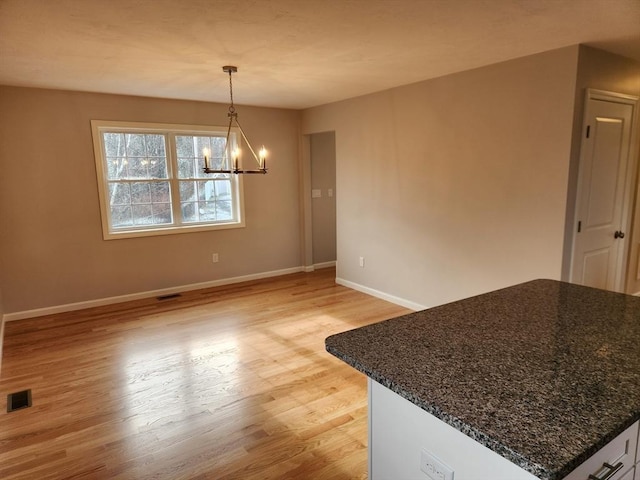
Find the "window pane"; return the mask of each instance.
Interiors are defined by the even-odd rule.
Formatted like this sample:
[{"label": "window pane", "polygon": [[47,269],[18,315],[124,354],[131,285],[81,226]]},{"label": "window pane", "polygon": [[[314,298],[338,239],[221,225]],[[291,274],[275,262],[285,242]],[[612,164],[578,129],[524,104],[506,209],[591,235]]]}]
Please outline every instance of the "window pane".
[{"label": "window pane", "polygon": [[118,205],[129,205],[131,201],[130,185],[127,183],[114,182],[109,184],[109,202],[111,206]]},{"label": "window pane", "polygon": [[134,203],[131,207],[134,225],[153,225],[153,213],[151,204],[141,205],[135,205]]},{"label": "window pane", "polygon": [[105,146],[107,170],[107,180],[137,179],[168,178],[168,174],[165,145],[165,136],[161,134],[135,134],[113,133],[102,133]]},{"label": "window pane", "polygon": [[192,178],[194,173],[193,168],[194,170],[194,159],[190,157],[189,158],[185,157],[178,157],[178,178]]},{"label": "window pane", "polygon": [[107,157],[121,157],[125,155],[125,141],[124,134],[120,133],[105,133],[103,137],[104,141],[105,152]]},{"label": "window pane", "polygon": [[145,134],[146,150],[146,156],[151,157],[166,157],[165,148],[165,141],[163,135],[155,134]]},{"label": "window pane", "polygon": [[197,182],[198,196],[198,200],[203,201],[215,200],[223,198],[230,199],[232,188],[230,179],[215,179],[217,180],[201,181]]},{"label": "window pane", "polygon": [[[226,137],[219,136],[215,137],[211,137],[211,148],[212,156],[220,158],[224,157],[226,140]],[[231,147],[233,148],[236,142],[235,137],[235,133],[230,133],[230,139]]]},{"label": "window pane", "polygon": [[205,210],[201,217],[201,221],[223,221],[232,220],[232,208],[230,200],[219,199],[213,202],[201,202],[201,210]]},{"label": "window pane", "polygon": [[[213,169],[229,169],[232,167],[230,159],[229,160],[225,154],[226,137],[211,137],[211,147],[212,157],[211,161]],[[235,134],[231,132],[229,140],[231,144],[230,148],[231,152],[236,146]]]},{"label": "window pane", "polygon": [[204,166],[204,152],[205,148],[211,151],[209,137],[180,135],[176,137],[176,143],[178,147],[178,178],[193,178],[200,175]]},{"label": "window pane", "polygon": [[153,223],[158,225],[165,224],[171,224],[173,221],[171,207],[169,203],[160,204],[162,203],[152,204],[153,218]]},{"label": "window pane", "polygon": [[197,208],[197,202],[182,202],[181,205],[182,221],[186,223],[192,223],[198,221]]},{"label": "window pane", "polygon": [[216,188],[217,196],[220,197],[225,197],[230,199],[231,197],[232,190],[231,185],[231,181],[229,180],[225,180],[227,181],[216,181]]},{"label": "window pane", "polygon": [[122,157],[118,158],[112,157],[106,157],[108,171],[107,174],[108,180],[117,180],[124,179],[128,178],[128,162],[126,158]]},{"label": "window pane", "polygon": [[146,204],[151,203],[151,192],[149,183],[131,183],[131,204]]},{"label": "window pane", "polygon": [[228,221],[233,219],[232,213],[231,202],[223,200],[218,200],[210,202],[197,202],[197,215],[198,219],[193,221],[206,222]]},{"label": "window pane", "polygon": [[185,181],[180,181],[180,199],[184,202],[190,202],[196,200],[196,193],[195,182]]},{"label": "window pane", "polygon": [[[182,204],[183,222],[213,222],[233,220],[233,203],[231,195],[231,181],[226,179],[224,180],[194,181],[184,181],[180,182],[180,188]],[[192,202],[197,197],[197,203]]]},{"label": "window pane", "polygon": [[131,211],[131,207],[127,205],[113,205],[110,210],[111,220],[112,227],[116,228],[129,227],[133,225],[133,223]]},{"label": "window pane", "polygon": [[134,179],[145,179],[150,178],[149,176],[147,167],[149,163],[146,157],[129,157],[128,168],[128,177]]},{"label": "window pane", "polygon": [[126,146],[125,144],[126,151],[126,155],[130,157],[135,156],[145,156],[146,152],[144,138],[145,134],[126,134]]},{"label": "window pane", "polygon": [[168,173],[167,166],[166,157],[153,157],[149,158],[148,173],[149,178],[159,178],[164,179],[168,178]]},{"label": "window pane", "polygon": [[[229,165],[224,157],[226,137],[220,136],[195,136],[177,135],[176,140],[178,163],[178,178],[186,179],[189,178],[210,178],[211,174],[206,174],[203,172],[204,166],[204,152],[206,148],[209,152],[209,166],[213,169],[230,169]],[[232,139],[235,143],[235,134],[231,134]]]},{"label": "window pane", "polygon": [[176,136],[176,141],[177,153],[178,157],[189,157],[193,158],[195,155],[194,150],[194,146],[193,137],[189,136]]},{"label": "window pane", "polygon": [[151,194],[151,202],[155,204],[156,203],[166,203],[170,204],[171,202],[170,188],[168,182],[154,182],[150,184]]},{"label": "window pane", "polygon": [[130,226],[171,224],[173,220],[171,205],[170,182],[111,182],[109,186],[111,223],[114,228]]}]

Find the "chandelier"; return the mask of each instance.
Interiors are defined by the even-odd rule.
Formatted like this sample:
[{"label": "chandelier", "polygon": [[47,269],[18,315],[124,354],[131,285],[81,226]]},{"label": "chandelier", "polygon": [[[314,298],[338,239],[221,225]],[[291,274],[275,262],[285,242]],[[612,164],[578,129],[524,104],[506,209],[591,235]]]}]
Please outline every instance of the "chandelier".
[{"label": "chandelier", "polygon": [[[211,152],[207,149],[203,150],[204,158],[204,173],[209,174],[267,174],[266,161],[267,152],[263,145],[260,149],[257,154],[249,141],[238,120],[238,115],[235,108],[233,97],[232,74],[237,72],[237,66],[222,66],[224,72],[229,74],[230,104],[228,111],[229,122],[226,137],[224,152],[224,160],[223,164],[229,165],[229,169],[216,169],[210,168],[210,156]],[[241,152],[238,147],[231,150],[232,146],[229,141],[232,126],[236,126],[247,146],[258,165],[258,169],[240,169],[238,163]],[[228,164],[230,159],[233,165]]]}]

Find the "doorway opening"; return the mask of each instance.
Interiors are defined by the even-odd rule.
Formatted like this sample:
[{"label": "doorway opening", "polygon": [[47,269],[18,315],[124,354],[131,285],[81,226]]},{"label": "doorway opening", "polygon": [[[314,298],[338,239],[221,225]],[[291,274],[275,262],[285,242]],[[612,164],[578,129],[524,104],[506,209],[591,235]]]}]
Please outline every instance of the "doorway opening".
[{"label": "doorway opening", "polygon": [[320,268],[336,266],[337,254],[336,200],[336,158],[335,131],[316,133],[306,136],[308,153],[307,166],[303,170],[307,178],[304,179],[305,215],[305,270],[310,271]]}]

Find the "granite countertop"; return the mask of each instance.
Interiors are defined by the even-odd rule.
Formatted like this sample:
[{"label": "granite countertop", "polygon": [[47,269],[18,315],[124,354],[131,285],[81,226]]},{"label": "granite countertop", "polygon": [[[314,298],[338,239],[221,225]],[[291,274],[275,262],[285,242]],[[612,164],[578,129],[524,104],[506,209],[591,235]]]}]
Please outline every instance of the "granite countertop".
[{"label": "granite countertop", "polygon": [[327,351],[418,406],[541,479],[554,480],[562,478],[640,418],[640,298],[551,280],[536,280],[526,283],[385,321],[328,337],[325,342]]}]

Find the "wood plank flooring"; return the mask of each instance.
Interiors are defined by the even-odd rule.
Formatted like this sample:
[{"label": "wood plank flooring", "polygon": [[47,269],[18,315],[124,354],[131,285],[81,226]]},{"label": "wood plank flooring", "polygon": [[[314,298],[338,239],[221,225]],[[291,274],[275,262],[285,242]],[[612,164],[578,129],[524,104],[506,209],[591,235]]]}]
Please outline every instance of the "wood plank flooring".
[{"label": "wood plank flooring", "polygon": [[366,377],[324,351],[324,339],[329,335],[406,313],[406,309],[334,284],[334,268],[265,280],[189,292],[178,298],[163,300],[150,299],[7,323],[0,383],[0,395],[32,388],[33,407],[0,415],[0,478],[5,480],[30,479],[365,479],[367,475]]}]

